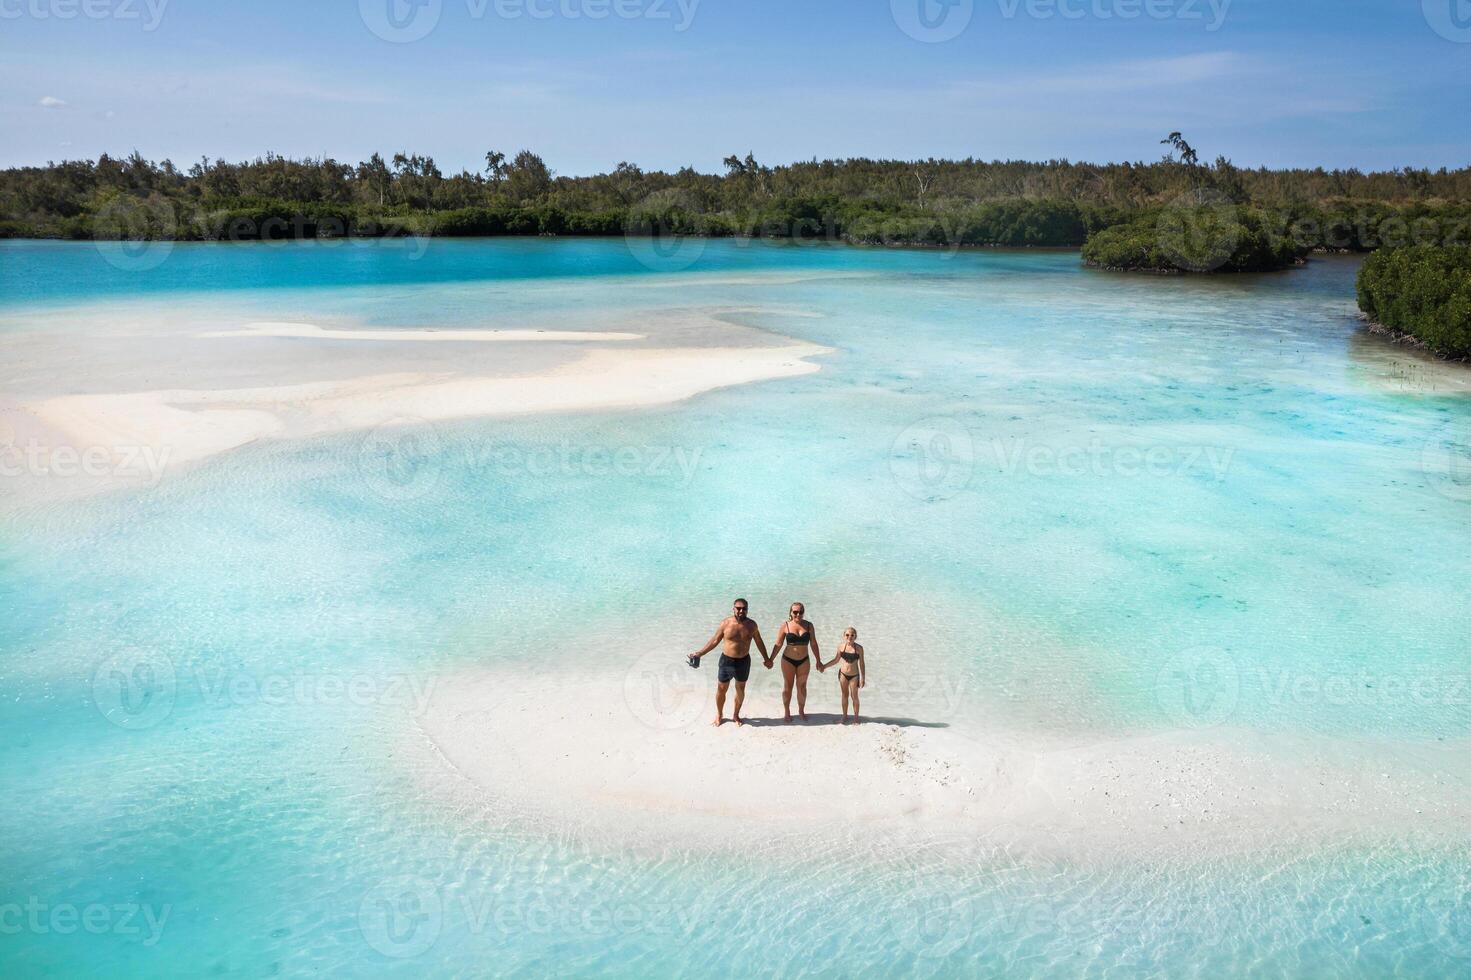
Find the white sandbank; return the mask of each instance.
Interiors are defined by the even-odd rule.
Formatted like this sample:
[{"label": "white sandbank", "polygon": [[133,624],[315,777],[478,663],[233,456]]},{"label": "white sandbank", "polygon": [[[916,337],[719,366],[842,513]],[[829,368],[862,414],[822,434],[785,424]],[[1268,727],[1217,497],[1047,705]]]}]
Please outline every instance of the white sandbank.
[{"label": "white sandbank", "polygon": [[198,335],[205,338],[262,337],[325,340],[422,343],[553,342],[630,341],[644,339],[645,334],[605,331],[569,331],[526,329],[464,330],[442,330],[430,328],[402,329],[327,329],[310,323],[258,322],[237,330],[209,331]]},{"label": "white sandbank", "polygon": [[732,827],[821,836],[836,828],[868,827],[888,840],[913,832],[980,837],[993,833],[1030,835],[1037,847],[1061,846],[1073,857],[1195,856],[1258,852],[1284,844],[1378,842],[1416,832],[1456,841],[1471,812],[1464,772],[1465,744],[1435,743],[1406,755],[1404,746],[1214,730],[1107,739],[1089,745],[969,730],[961,723],[883,716],[883,689],[871,685],[866,700],[878,714],[856,728],[838,724],[835,679],[813,674],[807,724],[780,722],[780,674],[756,665],[746,705],[747,726],[711,727],[713,670],[690,671],[691,681],[645,660],[625,674],[487,673],[458,676],[437,685],[411,736],[440,768],[496,805],[636,843],[728,846]]},{"label": "white sandbank", "polygon": [[74,395],[42,400],[24,407],[75,446],[153,446],[173,464],[192,462],[265,437],[318,435],[386,425],[483,417],[628,408],[678,401],[719,387],[816,372],[820,366],[804,359],[824,349],[807,344],[779,348],[593,351],[569,365],[547,373],[514,377],[461,377],[415,374],[374,375],[348,381],[225,390],[165,390],[136,393]]},{"label": "white sandbank", "polygon": [[[0,398],[0,445],[6,468],[3,495],[21,502],[147,485],[197,462],[260,440],[301,438],[473,418],[627,409],[674,402],[724,387],[815,372],[820,366],[807,359],[828,349],[748,329],[707,323],[695,316],[688,327],[725,342],[717,346],[625,346],[646,335],[621,331],[489,330],[446,331],[321,329],[308,324],[257,323],[240,330],[191,332],[157,343],[161,351],[189,344],[189,361],[161,361],[161,369],[190,384],[137,390],[99,390],[107,379],[64,370],[68,343],[64,338],[26,351],[34,375],[38,365],[82,392],[34,390]],[[486,345],[486,353],[445,354],[447,341]],[[207,344],[239,345],[243,338],[259,338],[261,348],[230,346],[215,353]],[[331,348],[297,341],[332,340]],[[134,366],[132,378],[149,373]]]}]

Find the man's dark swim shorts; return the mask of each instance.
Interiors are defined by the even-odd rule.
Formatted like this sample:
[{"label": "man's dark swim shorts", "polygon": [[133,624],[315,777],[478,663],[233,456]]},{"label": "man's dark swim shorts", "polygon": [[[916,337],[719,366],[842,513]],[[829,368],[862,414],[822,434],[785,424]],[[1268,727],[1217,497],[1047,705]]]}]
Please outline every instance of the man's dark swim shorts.
[{"label": "man's dark swim shorts", "polygon": [[750,677],[752,659],[749,655],[743,658],[734,659],[722,654],[719,661],[718,679],[721,684],[728,683],[733,679],[740,683],[746,683]]}]

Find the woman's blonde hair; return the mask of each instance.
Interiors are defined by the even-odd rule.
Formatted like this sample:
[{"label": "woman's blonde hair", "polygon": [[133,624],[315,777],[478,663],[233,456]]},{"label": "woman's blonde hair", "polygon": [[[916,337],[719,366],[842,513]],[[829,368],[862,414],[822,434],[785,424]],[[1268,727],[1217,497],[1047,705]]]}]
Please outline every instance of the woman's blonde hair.
[{"label": "woman's blonde hair", "polygon": [[845,629],[844,634],[852,633],[854,639],[856,639],[858,635],[857,631],[855,627],[850,626]]}]

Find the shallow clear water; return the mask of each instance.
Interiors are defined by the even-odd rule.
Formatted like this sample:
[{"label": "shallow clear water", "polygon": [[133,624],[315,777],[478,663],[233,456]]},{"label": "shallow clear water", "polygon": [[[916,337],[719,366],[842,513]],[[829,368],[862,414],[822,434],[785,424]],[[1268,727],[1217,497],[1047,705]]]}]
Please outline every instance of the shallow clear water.
[{"label": "shallow clear water", "polygon": [[141,491],[26,508],[0,523],[0,834],[0,966],[7,975],[558,973],[1160,975],[1471,975],[1468,854],[1405,840],[1368,849],[1154,867],[1017,866],[1003,846],[958,867],[863,835],[795,856],[760,843],[759,828],[731,829],[751,850],[717,859],[689,850],[623,854],[497,810],[430,802],[401,742],[431,684],[461,668],[606,669],[609,631],[630,630],[629,654],[695,647],[738,592],[768,621],[801,597],[825,638],[856,623],[882,672],[884,651],[902,649],[907,672],[875,686],[873,708],[990,731],[1079,739],[1210,726],[1418,745],[1470,735],[1471,404],[1459,376],[1365,337],[1353,315],[1354,260],[1333,258],[1268,278],[1142,279],[1083,270],[1074,253],[880,251],[713,242],[667,259],[635,254],[622,241],[497,241],[176,247],[156,268],[127,267],[84,245],[0,242],[0,336],[41,326],[87,337],[148,314],[426,326],[631,323],[695,310],[832,347],[819,374],[728,389],[652,411],[442,424],[386,461],[365,452],[361,435],[252,446]]}]

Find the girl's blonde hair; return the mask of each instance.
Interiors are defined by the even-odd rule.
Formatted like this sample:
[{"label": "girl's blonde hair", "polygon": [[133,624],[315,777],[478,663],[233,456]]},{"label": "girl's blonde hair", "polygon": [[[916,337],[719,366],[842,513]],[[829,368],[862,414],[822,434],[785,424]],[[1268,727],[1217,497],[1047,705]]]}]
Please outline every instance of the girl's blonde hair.
[{"label": "girl's blonde hair", "polygon": [[856,639],[858,635],[857,631],[855,627],[850,626],[845,629],[845,634],[849,633],[853,633],[853,638]]}]

